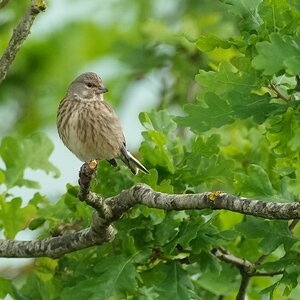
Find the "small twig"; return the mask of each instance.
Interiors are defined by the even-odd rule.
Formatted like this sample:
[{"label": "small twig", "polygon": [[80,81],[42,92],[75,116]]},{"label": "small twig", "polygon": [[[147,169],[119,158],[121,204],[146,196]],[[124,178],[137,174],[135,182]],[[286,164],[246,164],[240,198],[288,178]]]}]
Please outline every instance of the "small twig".
[{"label": "small twig", "polygon": [[271,90],[273,90],[275,93],[277,98],[284,100],[285,102],[289,102],[290,100],[281,93],[279,91],[272,82],[271,84],[270,82],[270,86],[269,86]]},{"label": "small twig", "polygon": [[264,254],[260,256],[254,263],[254,265],[258,266],[261,265],[268,256],[270,254]]},{"label": "small twig", "polygon": [[14,60],[22,43],[25,41],[30,32],[31,27],[35,19],[38,14],[46,9],[46,3],[42,0],[32,0],[30,6],[22,20],[17,26],[14,30],[12,36],[6,49],[0,60],[0,82],[4,80],[10,66]]},{"label": "small twig", "polygon": [[218,258],[223,261],[230,263],[235,266],[239,268],[241,268],[249,270],[253,265],[250,261],[243,259],[240,258],[235,256],[230,253],[225,249],[220,247],[220,248],[213,249],[211,252]]},{"label": "small twig", "polygon": [[270,272],[256,271],[250,273],[249,276],[252,277],[259,276],[264,277],[262,276],[271,277],[278,275],[282,275],[284,272],[283,270],[279,270],[279,271]]},{"label": "small twig", "polygon": [[8,4],[9,0],[2,0],[2,2],[0,4],[0,9],[4,8],[7,4]]},{"label": "small twig", "polygon": [[225,249],[220,247],[221,248],[214,249],[211,251],[215,256],[221,260],[229,263],[233,265],[238,268],[241,274],[242,278],[240,286],[238,293],[236,297],[237,300],[241,300],[245,299],[247,287],[249,283],[250,279],[250,274],[249,276],[250,271],[253,266],[253,264],[249,261],[235,256],[230,253]]}]

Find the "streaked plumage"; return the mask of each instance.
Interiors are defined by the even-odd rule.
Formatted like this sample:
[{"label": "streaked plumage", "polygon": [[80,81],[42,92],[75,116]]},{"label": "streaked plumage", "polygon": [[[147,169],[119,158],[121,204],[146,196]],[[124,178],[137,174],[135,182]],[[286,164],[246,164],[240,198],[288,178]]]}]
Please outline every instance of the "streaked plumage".
[{"label": "streaked plumage", "polygon": [[137,160],[132,156],[126,148],[126,144],[121,125],[117,116],[113,110],[103,98],[103,93],[108,91],[104,86],[100,77],[96,73],[88,72],[80,75],[71,83],[66,96],[60,103],[57,116],[57,125],[59,136],[67,147],[72,152],[81,160],[86,162],[93,159],[102,160],[108,160],[113,166],[117,166],[116,158],[121,158],[124,163],[129,167],[133,174],[137,174],[138,170],[148,173],[147,169]]}]

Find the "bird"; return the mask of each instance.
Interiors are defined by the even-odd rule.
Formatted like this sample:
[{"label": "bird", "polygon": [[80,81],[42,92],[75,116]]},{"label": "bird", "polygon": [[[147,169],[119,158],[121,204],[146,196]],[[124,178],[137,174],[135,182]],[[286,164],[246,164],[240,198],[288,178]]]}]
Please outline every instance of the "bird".
[{"label": "bird", "polygon": [[57,117],[57,127],[58,133],[65,146],[83,162],[88,162],[92,160],[107,160],[112,166],[117,167],[118,165],[116,158],[120,158],[129,168],[135,176],[139,170],[149,175],[149,171],[126,149],[126,143],[121,124],[116,114],[109,104],[104,99],[103,94],[109,91],[104,85],[100,76],[93,72],[85,72],[74,79],[69,86],[66,95],[61,101],[58,108]]}]

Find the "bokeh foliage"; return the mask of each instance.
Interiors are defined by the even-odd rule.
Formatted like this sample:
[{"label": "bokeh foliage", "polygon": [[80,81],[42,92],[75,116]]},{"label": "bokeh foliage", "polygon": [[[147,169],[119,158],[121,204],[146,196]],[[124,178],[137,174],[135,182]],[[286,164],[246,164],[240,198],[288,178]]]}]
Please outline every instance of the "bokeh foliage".
[{"label": "bokeh foliage", "polygon": [[[270,201],[297,201],[299,197],[299,130],[300,13],[297,1],[280,0],[166,1],[166,9],[156,0],[143,1],[132,0],[125,3],[116,0],[110,7],[111,19],[105,27],[101,20],[85,18],[65,22],[63,26],[43,34],[37,34],[24,45],[0,91],[0,104],[4,106],[15,102],[15,115],[10,124],[3,124],[5,133],[13,135],[2,139],[0,153],[5,166],[0,170],[1,195],[0,226],[6,238],[13,238],[22,229],[38,230],[40,237],[59,234],[88,226],[92,210],[76,199],[78,187],[67,185],[67,192],[54,203],[37,192],[27,205],[11,194],[10,189],[15,185],[38,189],[38,183],[26,178],[25,168],[39,169],[57,176],[59,171],[47,160],[54,147],[48,138],[35,132],[53,124],[58,103],[68,82],[81,70],[105,57],[112,58],[122,66],[111,79],[111,100],[115,105],[120,104],[121,95],[127,87],[154,72],[161,74],[160,98],[158,106],[151,111],[141,113],[139,119],[144,128],[143,141],[139,150],[141,159],[150,170],[150,175],[132,176],[124,166],[116,170],[103,161],[93,189],[104,196],[114,195],[138,182],[146,183],[156,190],[169,193],[191,193],[219,190]],[[57,260],[42,258],[35,261],[33,270],[14,279],[1,279],[0,297],[8,293],[16,299],[80,299],[87,297],[94,299],[218,299],[221,295],[233,300],[239,287],[241,278],[237,269],[217,259],[211,252],[213,248],[224,247],[237,256],[254,262],[263,254],[268,256],[259,269],[269,272],[284,270],[280,276],[252,278],[248,291],[249,299],[259,299],[268,294],[277,299],[299,299],[298,277],[299,271],[299,228],[291,234],[287,221],[270,221],[223,211],[218,212],[202,211],[169,212],[138,206],[123,216],[115,225],[117,232],[116,239],[111,243],[67,255]],[[9,30],[21,16],[24,8],[12,2],[7,11],[0,12],[8,17],[1,30],[4,37],[0,45],[3,50],[9,35]],[[76,1],[65,1],[66,9]]]}]

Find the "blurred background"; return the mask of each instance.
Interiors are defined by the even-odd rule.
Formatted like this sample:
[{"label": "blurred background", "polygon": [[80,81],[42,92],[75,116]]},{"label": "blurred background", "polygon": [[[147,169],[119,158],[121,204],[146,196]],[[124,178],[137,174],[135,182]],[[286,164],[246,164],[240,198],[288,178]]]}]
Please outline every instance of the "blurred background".
[{"label": "blurred background", "polygon": [[[26,136],[38,131],[46,132],[55,144],[55,150],[51,158],[52,162],[61,170],[60,179],[52,179],[40,172],[29,171],[28,177],[41,179],[42,193],[54,196],[64,191],[66,182],[76,184],[78,171],[81,164],[62,144],[56,132],[56,113],[59,102],[64,96],[69,83],[79,74],[85,71],[96,71],[103,79],[109,90],[106,98],[116,110],[122,122],[129,149],[133,152],[137,150],[141,141],[141,126],[138,118],[139,112],[164,108],[177,115],[182,114],[182,107],[185,103],[194,101],[199,88],[193,79],[199,68],[208,69],[208,58],[202,55],[194,43],[201,34],[212,33],[224,38],[233,34],[237,27],[232,16],[222,13],[225,5],[218,1],[147,0],[107,1],[92,0],[83,2],[79,0],[47,0],[48,7],[46,11],[38,16],[32,28],[31,33],[18,54],[0,90],[0,138],[5,135]],[[7,45],[13,29],[22,17],[28,6],[30,1],[13,1],[0,11],[1,32],[0,49],[2,53]],[[211,62],[230,57],[230,50],[212,50],[209,60]],[[26,189],[28,199],[33,195]]]},{"label": "blurred background", "polygon": [[[78,0],[47,0],[48,7],[46,11],[38,16],[32,28],[31,33],[21,48],[0,89],[0,139],[5,136],[25,137],[36,132],[46,132],[56,146],[50,160],[62,171],[60,178],[53,178],[41,171],[27,170],[25,177],[39,181],[41,185],[40,193],[46,195],[54,201],[64,192],[67,182],[76,185],[81,162],[64,147],[57,134],[56,127],[56,112],[60,101],[64,96],[69,83],[79,74],[85,71],[94,71],[100,75],[109,91],[105,96],[120,117],[130,151],[137,151],[142,139],[141,132],[143,128],[139,121],[139,112],[164,109],[175,115],[183,115],[183,105],[194,101],[200,88],[193,79],[200,68],[208,70],[221,60],[230,58],[233,50],[216,49],[206,56],[197,49],[195,42],[201,34],[213,33],[223,38],[233,35],[238,28],[234,18],[223,12],[224,4],[218,1],[168,0],[163,1],[157,0],[113,0],[109,1],[99,0],[82,1]],[[14,28],[20,21],[30,4],[29,1],[11,1],[4,9],[0,10],[0,53],[5,50]],[[16,196],[22,196],[25,205],[37,190],[16,187],[10,191]],[[23,231],[15,237],[23,239],[32,238],[32,232]],[[5,259],[1,259],[2,273],[7,275]],[[6,265],[12,267],[12,260],[8,259]],[[13,270],[10,269],[9,276],[14,276]]]}]

